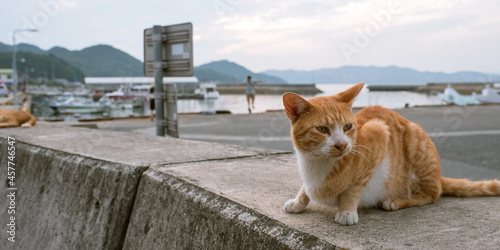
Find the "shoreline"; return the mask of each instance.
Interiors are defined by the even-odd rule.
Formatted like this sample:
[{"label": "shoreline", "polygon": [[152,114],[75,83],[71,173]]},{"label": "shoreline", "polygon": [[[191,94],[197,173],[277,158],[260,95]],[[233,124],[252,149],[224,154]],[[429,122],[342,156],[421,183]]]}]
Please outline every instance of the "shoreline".
[{"label": "shoreline", "polygon": [[445,88],[449,85],[454,89],[460,94],[465,95],[471,95],[473,92],[480,93],[482,89],[489,85],[493,88],[494,82],[485,82],[481,83],[427,83],[423,85],[412,84],[392,85],[380,85],[374,84],[372,85],[368,84],[369,91],[407,91],[419,93],[423,93],[430,94],[434,92],[443,92]]},{"label": "shoreline", "polygon": [[[132,116],[114,117],[92,118],[84,119],[70,120],[70,121],[62,119],[47,119],[42,117],[36,119],[39,121],[43,121],[52,123],[55,122],[66,122],[68,123],[81,122],[85,123],[90,122],[119,121],[124,120],[133,120],[150,119],[150,115],[130,115]],[[178,113],[179,116],[199,115],[203,116],[226,115],[248,115],[252,116],[274,113],[286,112],[284,109],[270,109],[263,112],[250,114],[244,113],[232,113],[228,110],[217,110],[213,113],[199,112],[190,112]],[[402,110],[417,110],[421,108],[443,108],[456,107],[460,108],[488,106],[500,106],[500,104],[477,104],[462,106],[457,105],[453,104],[447,104],[445,105],[418,105],[406,108],[398,108],[390,109],[395,111]],[[353,107],[353,111],[356,112],[366,107]]]}]

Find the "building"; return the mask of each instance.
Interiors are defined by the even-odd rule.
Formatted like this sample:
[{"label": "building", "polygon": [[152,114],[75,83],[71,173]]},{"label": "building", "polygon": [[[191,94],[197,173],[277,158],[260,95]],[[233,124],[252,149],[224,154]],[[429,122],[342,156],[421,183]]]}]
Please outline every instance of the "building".
[{"label": "building", "polygon": [[[150,85],[155,82],[153,77],[85,77],[85,85],[92,88],[93,91],[98,92],[105,93],[113,91],[124,85]],[[163,83],[175,83],[179,89],[191,88],[195,88],[198,84],[198,78],[193,76],[194,77],[163,77]]]},{"label": "building", "polygon": [[13,84],[13,79],[12,75],[13,71],[10,67],[10,69],[0,69],[0,83],[3,85],[9,85]]}]

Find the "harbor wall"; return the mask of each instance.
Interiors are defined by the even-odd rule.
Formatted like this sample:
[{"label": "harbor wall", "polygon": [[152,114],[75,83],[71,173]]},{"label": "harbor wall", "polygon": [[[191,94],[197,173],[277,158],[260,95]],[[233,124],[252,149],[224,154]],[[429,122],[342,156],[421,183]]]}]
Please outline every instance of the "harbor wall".
[{"label": "harbor wall", "polygon": [[370,91],[408,91],[422,93],[430,94],[432,92],[443,92],[445,88],[449,85],[454,89],[460,94],[465,95],[469,95],[473,93],[473,92],[480,93],[482,89],[488,85],[493,86],[494,83],[482,82],[480,83],[428,83],[424,85],[422,84],[416,85],[408,84],[394,85],[396,84],[390,85],[377,84],[369,85],[368,87]]},{"label": "harbor wall", "polygon": [[[323,92],[317,88],[314,84],[259,84],[255,86],[256,94],[264,94],[281,95],[287,92],[293,92],[298,94],[307,95],[314,95]],[[216,86],[220,94],[246,94],[246,86],[242,85],[227,85],[221,84]]]},{"label": "harbor wall", "polygon": [[[2,246],[12,249],[121,249],[140,178],[142,173],[146,168],[142,166],[136,166],[83,156],[75,152],[70,153],[63,150],[35,145],[23,140],[18,136],[12,134],[5,137],[0,137],[1,166],[6,166],[0,174],[2,181],[7,179],[7,168],[9,160],[7,152],[16,152],[13,161],[15,165],[13,184],[16,190],[8,190],[11,186],[4,181],[2,190],[7,192],[2,197],[14,191],[14,209],[9,209],[5,199],[1,200],[0,214],[3,215],[0,219],[2,226],[10,223],[7,215],[15,216],[15,226],[14,243],[2,236]],[[9,136],[16,139],[13,145],[16,149],[9,151]],[[55,132],[52,137],[58,137]]]},{"label": "harbor wall", "polygon": [[[13,128],[0,130],[0,165],[6,167],[0,173],[1,180],[8,180],[7,162],[15,162],[13,187],[6,181],[2,182],[2,198],[0,204],[0,224],[7,225],[10,221],[8,193],[14,191],[14,211],[13,243],[3,232],[0,244],[11,249],[168,249],[207,248],[218,249],[241,248],[259,248],[278,249],[304,246],[330,248],[328,244],[311,235],[297,231],[235,202],[197,186],[177,177],[157,171],[158,166],[205,161],[232,160],[236,162],[240,159],[262,155],[282,154],[282,152],[201,142],[192,142],[160,137],[134,136],[124,133],[46,123],[41,122],[31,129]],[[15,152],[15,159],[9,159],[7,152]],[[252,218],[253,223],[248,223],[247,217]],[[276,233],[287,237],[276,237]],[[13,145],[15,149],[8,149]]]}]

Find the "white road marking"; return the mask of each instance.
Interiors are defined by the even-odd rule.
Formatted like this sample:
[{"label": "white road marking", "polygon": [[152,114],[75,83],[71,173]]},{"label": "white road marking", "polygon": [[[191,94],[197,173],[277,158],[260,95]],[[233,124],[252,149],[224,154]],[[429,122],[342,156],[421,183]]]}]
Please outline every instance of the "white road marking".
[{"label": "white road marking", "polygon": [[[189,134],[181,133],[180,136],[182,139],[201,140],[208,140],[219,141],[217,140],[226,141],[266,141],[270,142],[275,141],[291,141],[290,136],[260,136],[256,135],[254,136],[232,135],[222,135],[200,134]],[[427,133],[431,137],[456,137],[465,136],[488,135],[500,135],[500,130],[478,130],[474,131],[450,131],[438,133]]]},{"label": "white road marking", "polygon": [[500,130],[477,130],[473,131],[450,131],[433,133],[429,133],[427,134],[431,137],[452,137],[467,136],[486,135],[500,135]]},{"label": "white road marking", "polygon": [[181,139],[192,139],[209,140],[213,140],[218,141],[216,140],[231,141],[249,141],[253,140],[264,141],[291,141],[291,140],[290,136],[273,137],[265,136],[260,137],[256,135],[257,136],[249,136],[227,135],[219,135],[197,134],[184,134],[180,134]]}]

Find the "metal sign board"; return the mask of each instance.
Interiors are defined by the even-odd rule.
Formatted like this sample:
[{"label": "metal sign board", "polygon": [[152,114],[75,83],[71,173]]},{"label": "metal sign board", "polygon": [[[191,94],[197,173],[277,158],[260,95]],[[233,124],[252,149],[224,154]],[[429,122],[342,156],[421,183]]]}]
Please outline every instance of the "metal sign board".
[{"label": "metal sign board", "polygon": [[[192,30],[192,23],[184,23],[180,24],[167,26],[163,26],[161,38],[162,42],[162,60],[163,76],[193,76],[194,71],[193,68],[193,53]],[[144,29],[144,75],[150,77],[154,77],[154,69],[153,28]]]}]

